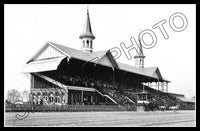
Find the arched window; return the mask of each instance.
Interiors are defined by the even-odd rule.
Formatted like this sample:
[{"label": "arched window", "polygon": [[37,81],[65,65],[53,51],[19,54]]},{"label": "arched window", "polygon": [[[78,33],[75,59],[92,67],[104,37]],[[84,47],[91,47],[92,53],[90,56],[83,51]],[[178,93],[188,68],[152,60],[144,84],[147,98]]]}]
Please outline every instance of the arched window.
[{"label": "arched window", "polygon": [[87,47],[89,47],[89,40],[87,40],[86,43],[87,43]]}]

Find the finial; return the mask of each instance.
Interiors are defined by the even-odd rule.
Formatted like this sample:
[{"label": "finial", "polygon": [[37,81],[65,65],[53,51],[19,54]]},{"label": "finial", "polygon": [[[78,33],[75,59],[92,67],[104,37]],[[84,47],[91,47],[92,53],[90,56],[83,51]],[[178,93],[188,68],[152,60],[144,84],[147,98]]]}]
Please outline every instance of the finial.
[{"label": "finial", "polygon": [[89,8],[87,4],[87,15],[89,12]]},{"label": "finial", "polygon": [[[141,40],[139,36],[140,36],[139,34],[138,36],[139,38],[138,39],[140,44],[141,44]],[[140,35],[141,30],[141,26],[139,29],[139,33]]]},{"label": "finial", "polygon": [[[143,54],[142,46],[140,36],[139,34],[138,37],[140,48],[140,54],[144,55]],[[140,35],[141,29],[141,28],[139,28],[139,33]]]}]

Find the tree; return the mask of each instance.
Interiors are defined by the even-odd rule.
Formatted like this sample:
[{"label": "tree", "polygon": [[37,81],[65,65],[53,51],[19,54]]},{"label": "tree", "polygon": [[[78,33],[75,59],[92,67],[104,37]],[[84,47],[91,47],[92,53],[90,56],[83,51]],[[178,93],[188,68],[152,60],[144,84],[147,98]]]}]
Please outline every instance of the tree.
[{"label": "tree", "polygon": [[15,103],[17,101],[22,100],[22,98],[21,94],[18,90],[14,89],[12,90],[8,90],[7,95],[7,100],[12,103]]}]

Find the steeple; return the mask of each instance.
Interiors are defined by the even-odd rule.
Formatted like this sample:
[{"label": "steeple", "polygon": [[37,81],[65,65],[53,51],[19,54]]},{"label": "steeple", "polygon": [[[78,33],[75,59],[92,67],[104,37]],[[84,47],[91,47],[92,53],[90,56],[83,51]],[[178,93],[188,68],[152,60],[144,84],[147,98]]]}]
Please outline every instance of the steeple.
[{"label": "steeple", "polygon": [[134,55],[135,61],[135,66],[140,68],[144,68],[144,60],[145,56],[144,56],[142,47],[140,37],[139,40],[139,46],[140,46],[138,50],[138,53],[137,51],[135,57]]},{"label": "steeple", "polygon": [[87,14],[85,23],[83,33],[78,37],[81,39],[82,43],[82,51],[89,53],[93,52],[93,48],[92,44],[93,44],[92,42],[94,38],[95,40],[95,36],[93,35],[90,21],[89,13],[89,9],[87,7]]}]

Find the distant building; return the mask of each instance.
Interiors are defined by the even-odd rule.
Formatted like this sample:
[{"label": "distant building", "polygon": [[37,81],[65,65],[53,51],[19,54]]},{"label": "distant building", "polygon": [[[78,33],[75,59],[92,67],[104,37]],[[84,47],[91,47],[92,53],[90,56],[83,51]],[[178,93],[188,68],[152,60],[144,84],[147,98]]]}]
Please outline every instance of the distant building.
[{"label": "distant building", "polygon": [[181,94],[171,93],[167,93],[170,95],[175,97],[185,103],[191,104],[195,104],[195,100],[190,98],[186,98],[185,95]]}]

